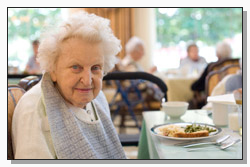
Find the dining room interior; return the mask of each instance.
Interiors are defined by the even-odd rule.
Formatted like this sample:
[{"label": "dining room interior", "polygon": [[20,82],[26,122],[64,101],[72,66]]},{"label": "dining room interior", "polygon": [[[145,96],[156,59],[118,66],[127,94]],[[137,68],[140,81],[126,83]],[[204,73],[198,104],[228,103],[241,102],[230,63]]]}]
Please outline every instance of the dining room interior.
[{"label": "dining room interior", "polygon": [[[243,159],[242,132],[242,118],[243,114],[242,99],[243,79],[242,75],[243,41],[242,22],[243,8],[8,8],[8,159],[12,149],[11,136],[12,116],[19,98],[40,81],[44,73],[39,69],[39,65],[36,61],[36,56],[39,52],[39,43],[42,31],[56,24],[55,20],[65,20],[75,13],[82,11],[108,19],[111,28],[115,36],[120,40],[121,50],[117,55],[117,64],[110,72],[103,77],[102,90],[108,102],[112,121],[114,125],[123,148],[128,159]],[[211,143],[200,146],[183,147],[192,144],[197,144],[198,142]],[[231,136],[219,143],[211,144],[227,135]],[[192,131],[186,132],[191,125]],[[231,147],[222,148],[226,144]]]}]

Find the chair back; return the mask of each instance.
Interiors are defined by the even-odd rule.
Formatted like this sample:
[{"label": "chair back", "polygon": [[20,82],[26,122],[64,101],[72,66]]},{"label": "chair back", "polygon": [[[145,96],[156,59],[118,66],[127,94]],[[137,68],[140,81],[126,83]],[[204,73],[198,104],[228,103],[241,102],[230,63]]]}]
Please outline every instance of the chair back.
[{"label": "chair back", "polygon": [[19,86],[17,85],[8,85],[8,137],[7,135],[8,143],[7,159],[10,160],[14,159],[12,144],[11,130],[12,128],[12,119],[15,108],[19,100],[25,92],[25,90]]},{"label": "chair back", "polygon": [[165,100],[167,101],[167,89],[168,91],[166,84],[159,78],[151,74],[144,72],[111,72],[113,73],[109,73],[105,76],[104,76],[103,80],[137,80],[137,79],[149,81],[157,85],[161,90],[164,95]]},{"label": "chair back", "polygon": [[40,78],[37,76],[28,76],[24,78],[23,78],[19,81],[18,85],[24,89],[26,91],[27,91],[35,85],[40,81]]},{"label": "chair back", "polygon": [[210,96],[214,88],[225,76],[229,74],[233,74],[237,73],[238,70],[240,70],[240,66],[238,65],[229,65],[227,66],[226,66],[219,70],[210,72],[206,78],[205,88],[206,90],[206,95],[209,96]]},{"label": "chair back", "polygon": [[[128,98],[128,95],[131,90],[134,90],[134,93],[141,99],[140,91],[138,88],[140,85],[140,81],[136,82],[136,80],[145,80],[153,83],[157,85],[160,89],[163,94],[166,102],[167,100],[167,87],[165,83],[159,78],[151,74],[144,72],[120,72],[116,71],[114,72],[109,73],[102,79],[105,81],[115,81],[117,88],[117,90],[114,97],[113,96],[113,100],[115,96],[120,95],[121,97],[121,101],[117,102],[112,100],[110,104],[110,108],[114,105],[116,106],[116,110],[114,112],[113,119],[118,113],[122,106],[126,105],[128,109],[126,109],[126,113],[127,111],[135,122],[136,126],[140,129],[140,127],[136,118],[134,112],[132,108],[134,103],[143,105],[144,98],[140,103],[140,101],[136,102],[135,100]],[[122,146],[138,146],[139,136],[140,138],[140,133],[136,134],[119,134],[119,138],[121,142]],[[131,84],[128,88],[123,89],[122,85],[120,81],[124,81],[122,80],[129,80]],[[122,118],[121,121],[121,125],[123,125],[123,114],[121,114]]]},{"label": "chair back", "polygon": [[222,60],[217,62],[212,65],[211,64],[211,68],[210,66],[208,70],[210,73],[211,71],[215,71],[219,70],[224,67],[230,65],[239,65],[239,59],[224,59]]}]

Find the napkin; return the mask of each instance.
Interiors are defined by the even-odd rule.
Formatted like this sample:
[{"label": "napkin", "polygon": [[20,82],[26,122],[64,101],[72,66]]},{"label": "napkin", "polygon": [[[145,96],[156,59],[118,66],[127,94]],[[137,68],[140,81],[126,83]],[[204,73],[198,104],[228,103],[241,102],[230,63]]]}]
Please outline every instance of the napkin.
[{"label": "napkin", "polygon": [[224,95],[210,96],[207,98],[207,102],[219,103],[224,104],[232,104],[232,105],[236,104],[235,101],[234,94],[226,94]]}]

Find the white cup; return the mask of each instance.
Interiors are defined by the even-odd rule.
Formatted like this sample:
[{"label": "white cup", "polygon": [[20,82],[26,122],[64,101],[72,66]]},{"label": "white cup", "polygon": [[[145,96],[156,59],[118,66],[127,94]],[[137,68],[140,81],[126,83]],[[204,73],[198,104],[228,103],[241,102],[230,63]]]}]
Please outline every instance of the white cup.
[{"label": "white cup", "polygon": [[228,105],[226,104],[217,103],[213,102],[213,108],[212,113],[213,123],[217,126],[227,126],[228,124]]},{"label": "white cup", "polygon": [[239,128],[239,132],[241,136],[242,134],[242,104],[237,104],[238,108],[238,116],[239,120],[238,118]]},{"label": "white cup", "polygon": [[236,105],[231,105],[230,107],[229,105],[228,114],[228,125],[229,129],[233,130],[234,131],[238,131],[240,127],[239,126],[239,116],[238,109]]}]

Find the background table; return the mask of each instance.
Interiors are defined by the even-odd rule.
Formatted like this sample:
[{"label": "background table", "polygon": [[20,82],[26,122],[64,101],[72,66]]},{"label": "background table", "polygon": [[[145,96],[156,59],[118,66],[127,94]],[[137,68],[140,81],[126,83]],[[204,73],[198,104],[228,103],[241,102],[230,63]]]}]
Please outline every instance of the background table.
[{"label": "background table", "polygon": [[[178,120],[172,120],[168,117],[165,118],[165,113],[161,111],[143,112],[143,122],[140,140],[139,145],[138,155],[138,159],[242,159],[242,143],[238,143],[231,147],[226,150],[220,150],[216,145],[210,145],[211,148],[207,150],[206,149],[198,151],[188,152],[186,147],[185,149],[181,146],[174,146],[173,144],[184,141],[178,141],[159,138],[151,134],[150,130],[153,126],[165,123],[178,122],[185,122],[202,123],[213,124],[212,118],[208,116],[206,110],[188,110],[185,115],[184,115]],[[222,133],[213,139],[213,140],[218,138],[226,134],[231,135],[230,140],[241,138],[241,136],[236,132],[232,131],[226,127],[222,127]],[[207,140],[201,140],[204,141],[209,141]]]},{"label": "background table", "polygon": [[168,98],[168,101],[188,101],[192,99],[193,97],[193,91],[191,90],[191,86],[198,78],[198,76],[178,76],[159,74],[155,74],[164,81],[168,88],[167,94]]}]

